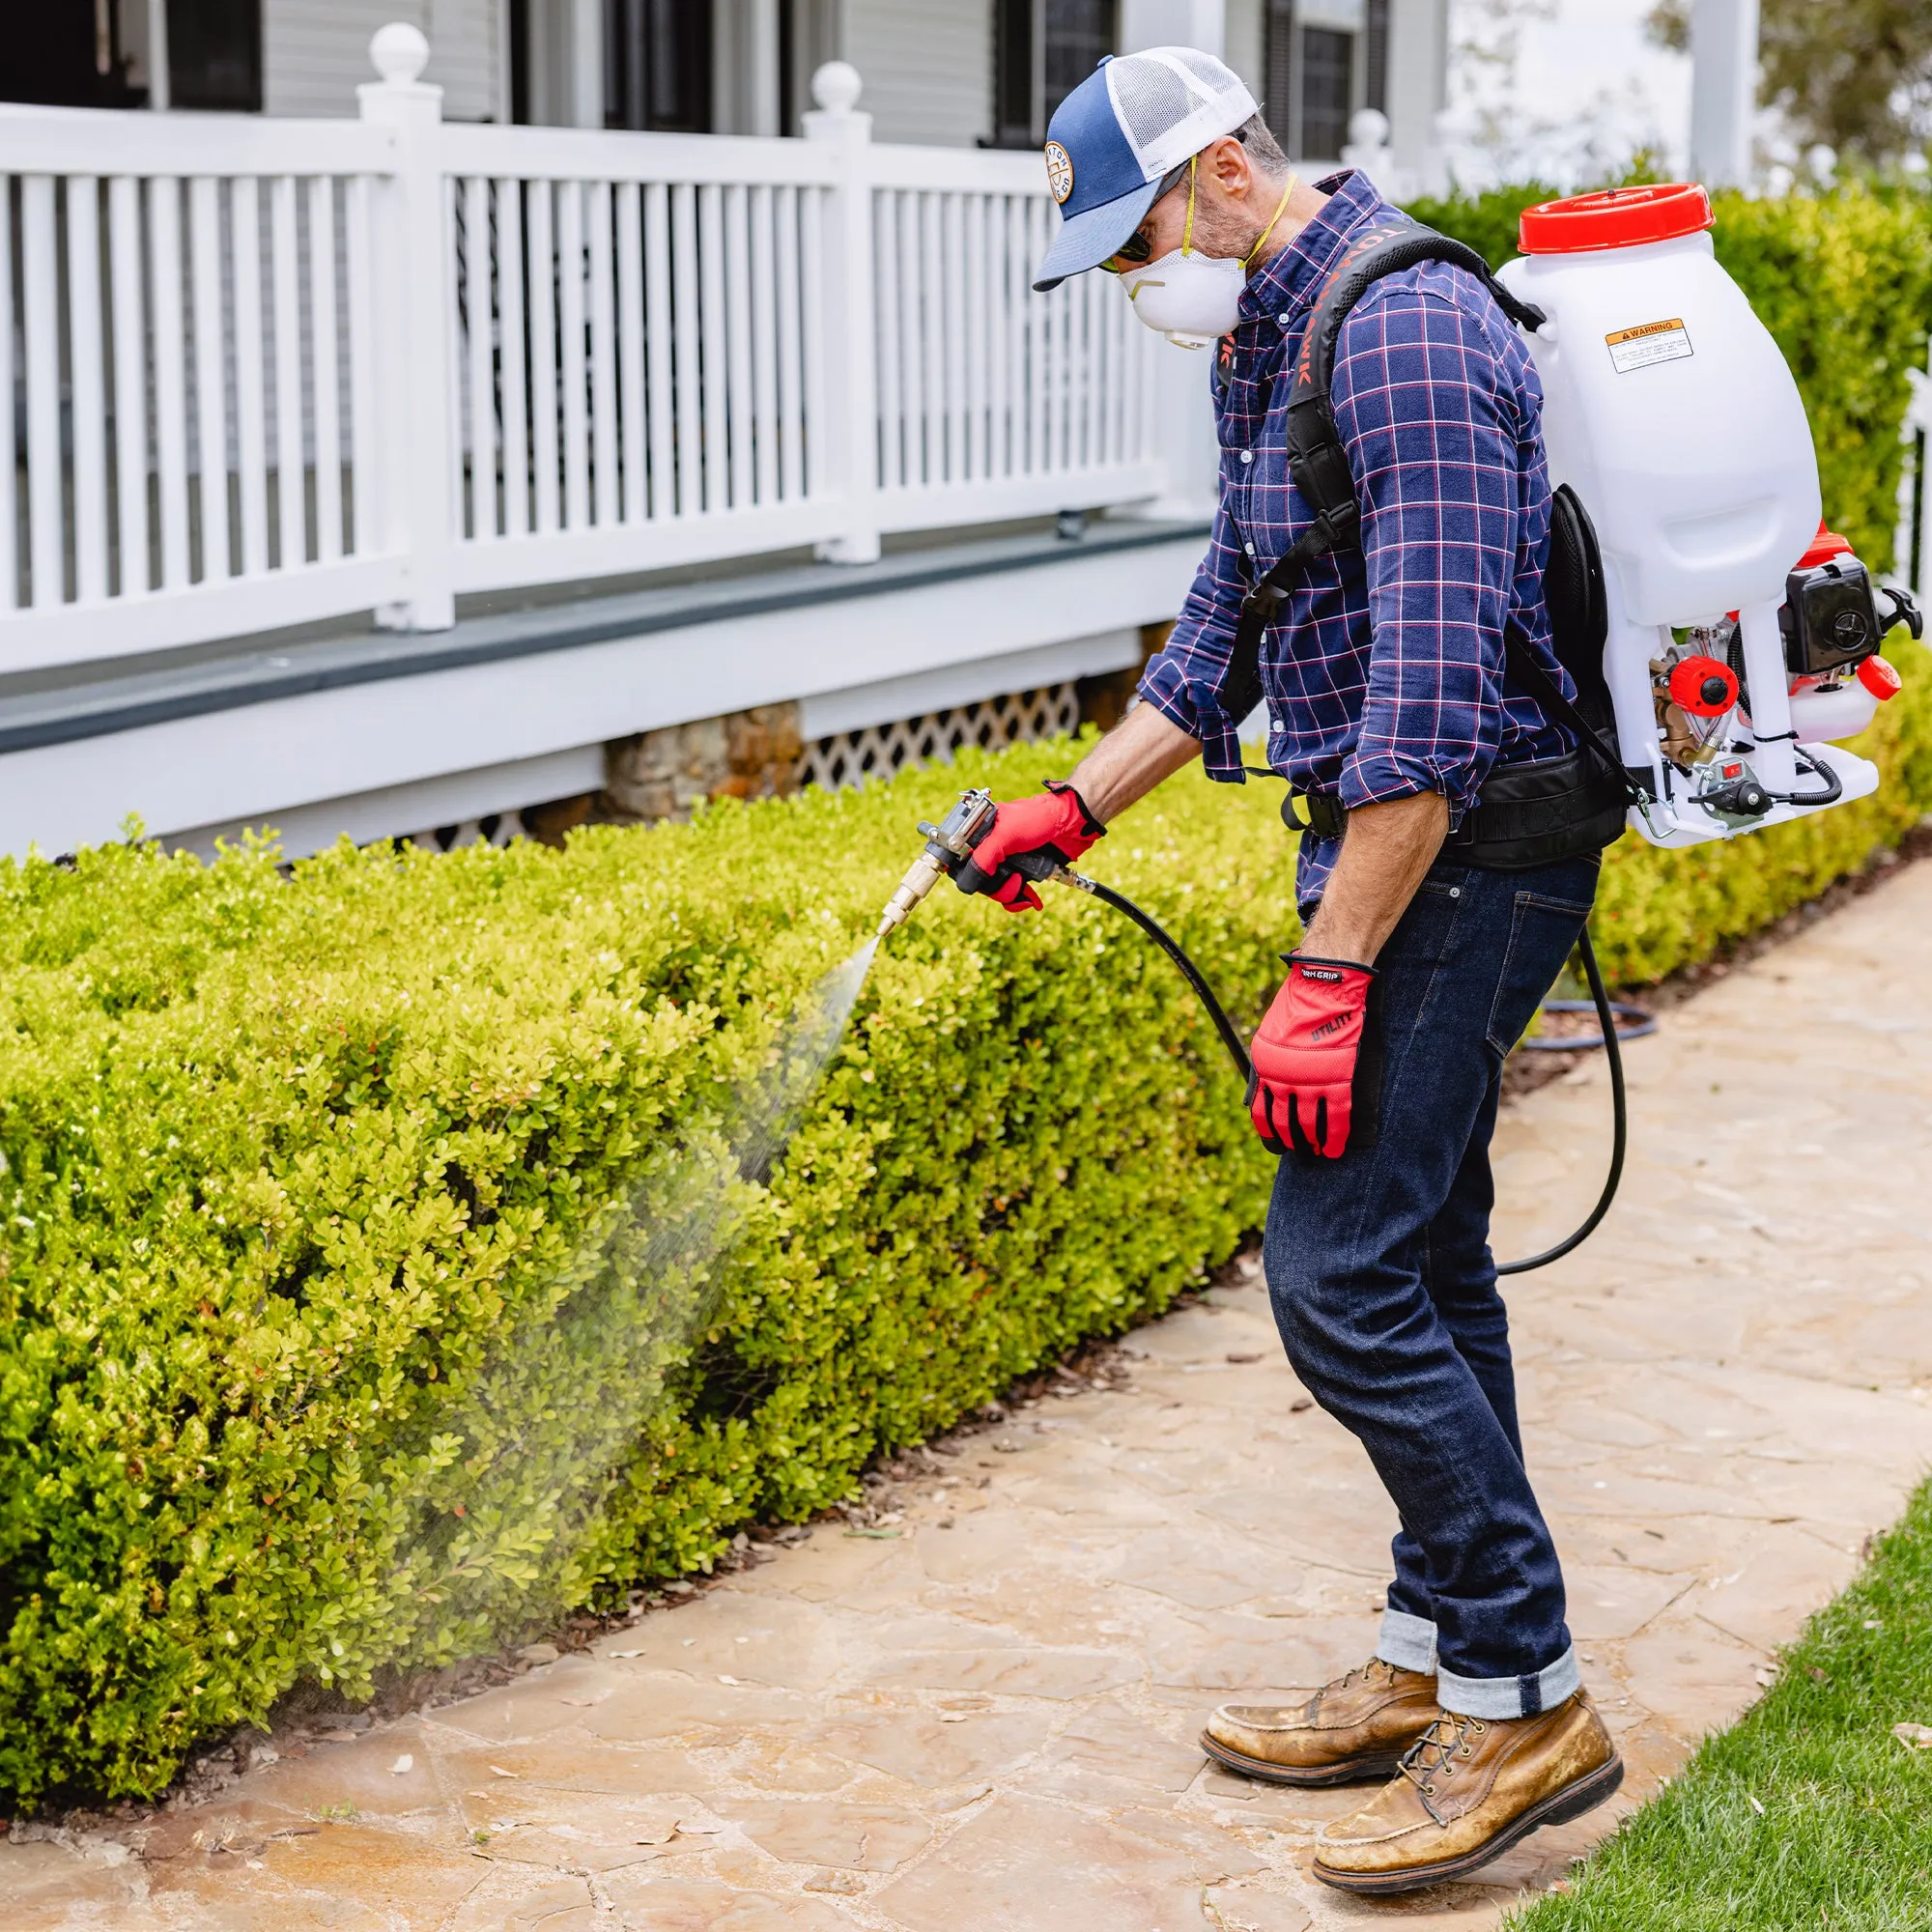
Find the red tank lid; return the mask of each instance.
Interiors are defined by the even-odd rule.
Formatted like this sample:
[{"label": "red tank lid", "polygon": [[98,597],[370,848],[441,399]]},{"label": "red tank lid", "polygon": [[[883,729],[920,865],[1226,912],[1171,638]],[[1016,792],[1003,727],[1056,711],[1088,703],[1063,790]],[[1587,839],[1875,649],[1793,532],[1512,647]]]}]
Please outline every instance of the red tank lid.
[{"label": "red tank lid", "polygon": [[1883,657],[1874,655],[1863,660],[1858,666],[1857,674],[1863,687],[1882,702],[1887,701],[1898,695],[1902,687],[1902,680],[1897,670]]},{"label": "red tank lid", "polygon": [[1800,570],[1813,569],[1838,556],[1852,554],[1854,546],[1843,536],[1829,529],[1822,519],[1817,534],[1795,567]]},{"label": "red tank lid", "polygon": [[1520,245],[1523,255],[1548,255],[1596,251],[1665,241],[1710,229],[1716,221],[1706,188],[1695,184],[1666,184],[1599,191],[1558,200],[1524,209],[1520,219]]}]

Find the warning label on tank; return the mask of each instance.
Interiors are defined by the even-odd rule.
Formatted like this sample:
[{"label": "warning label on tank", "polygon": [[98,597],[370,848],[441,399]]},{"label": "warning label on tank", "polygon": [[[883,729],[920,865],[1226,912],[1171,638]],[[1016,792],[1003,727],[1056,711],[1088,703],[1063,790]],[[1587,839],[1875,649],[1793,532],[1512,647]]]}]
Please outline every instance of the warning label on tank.
[{"label": "warning label on tank", "polygon": [[1693,351],[1683,319],[1668,319],[1612,332],[1605,337],[1613,364],[1619,373],[1627,373],[1659,363],[1692,356]]}]

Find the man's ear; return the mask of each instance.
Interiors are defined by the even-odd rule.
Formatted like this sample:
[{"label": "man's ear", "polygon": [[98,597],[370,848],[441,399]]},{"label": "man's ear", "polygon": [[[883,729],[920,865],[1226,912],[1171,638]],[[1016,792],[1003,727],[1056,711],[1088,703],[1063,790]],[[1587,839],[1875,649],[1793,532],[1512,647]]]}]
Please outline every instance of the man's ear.
[{"label": "man's ear", "polygon": [[1225,200],[1243,202],[1251,193],[1255,178],[1255,171],[1249,155],[1240,142],[1231,135],[1222,137],[1208,146],[1202,154],[1197,163],[1198,171],[1216,185]]}]

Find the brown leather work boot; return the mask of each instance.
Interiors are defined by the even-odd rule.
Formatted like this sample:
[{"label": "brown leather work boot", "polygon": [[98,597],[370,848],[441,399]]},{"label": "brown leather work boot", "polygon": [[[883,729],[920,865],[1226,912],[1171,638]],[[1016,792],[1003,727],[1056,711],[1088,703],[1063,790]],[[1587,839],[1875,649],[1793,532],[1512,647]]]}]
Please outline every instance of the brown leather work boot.
[{"label": "brown leather work boot", "polygon": [[1439,1715],[1435,1677],[1404,1669],[1378,1658],[1319,1690],[1300,1707],[1223,1706],[1212,1715],[1200,1742],[1208,1754],[1229,1769],[1262,1781],[1297,1786],[1322,1786],[1388,1776]]},{"label": "brown leather work boot", "polygon": [[1623,1763],[1585,1692],[1579,1690],[1548,1712],[1517,1719],[1486,1720],[1444,1713],[1404,1757],[1397,1776],[1360,1811],[1321,1828],[1314,1873],[1330,1886],[1358,1894],[1390,1895],[1466,1875],[1500,1856],[1535,1829],[1575,1819],[1608,1799],[1623,1781]]}]

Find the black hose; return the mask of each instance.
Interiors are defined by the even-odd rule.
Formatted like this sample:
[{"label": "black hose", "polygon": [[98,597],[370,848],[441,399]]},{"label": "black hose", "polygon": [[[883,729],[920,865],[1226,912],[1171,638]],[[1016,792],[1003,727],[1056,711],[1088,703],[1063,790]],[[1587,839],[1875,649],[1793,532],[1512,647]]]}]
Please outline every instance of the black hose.
[{"label": "black hose", "polygon": [[1524,1260],[1496,1265],[1497,1276],[1514,1275],[1541,1268],[1571,1253],[1594,1232],[1609,1210],[1619,1186],[1627,1150],[1628,1119],[1626,1085],[1614,1011],[1605,987],[1586,923],[1577,941],[1599,1020],[1609,1071],[1613,1121],[1613,1145],[1608,1172],[1603,1191],[1589,1215],[1568,1237],[1547,1251]]},{"label": "black hose", "polygon": [[1770,796],[1776,801],[1802,806],[1824,806],[1835,803],[1842,797],[1842,783],[1834,769],[1828,763],[1821,763],[1794,746],[1795,759],[1813,774],[1825,780],[1825,790],[1802,794],[1795,792],[1770,792]]},{"label": "black hose", "polygon": [[[1609,1068],[1613,1115],[1613,1146],[1608,1175],[1600,1198],[1584,1222],[1561,1243],[1529,1259],[1496,1265],[1498,1276],[1518,1274],[1540,1268],[1569,1254],[1593,1233],[1608,1211],[1619,1186],[1626,1153],[1628,1127],[1626,1088],[1613,1007],[1608,997],[1586,924],[1578,943],[1595,1008],[1599,1016]],[[1074,881],[1082,889],[1127,917],[1162,949],[1192,986],[1213,1024],[1245,1090],[1253,1067],[1247,1048],[1205,977],[1178,942],[1157,922],[1120,892],[1083,876]]]},{"label": "black hose", "polygon": [[1207,980],[1176,940],[1149,915],[1119,892],[1100,883],[1082,878],[1082,888],[1130,919],[1161,948],[1180,970],[1202,1002],[1236,1066],[1244,1090],[1253,1072],[1246,1046]]}]

